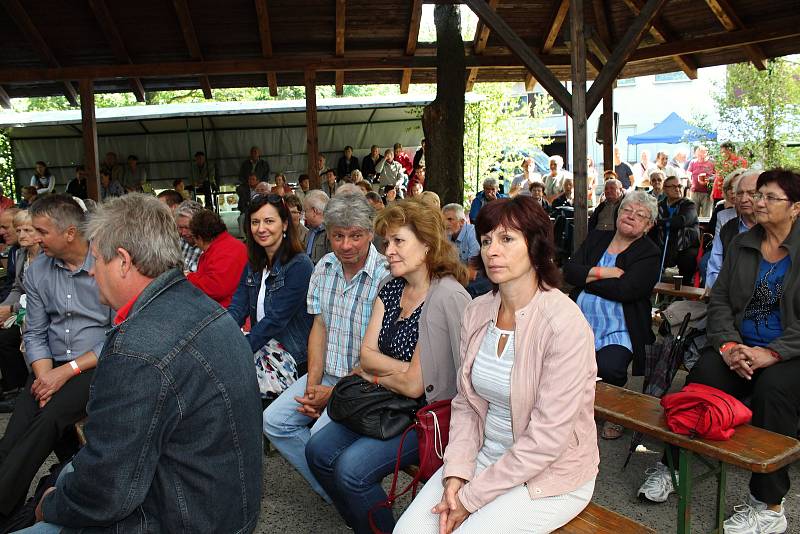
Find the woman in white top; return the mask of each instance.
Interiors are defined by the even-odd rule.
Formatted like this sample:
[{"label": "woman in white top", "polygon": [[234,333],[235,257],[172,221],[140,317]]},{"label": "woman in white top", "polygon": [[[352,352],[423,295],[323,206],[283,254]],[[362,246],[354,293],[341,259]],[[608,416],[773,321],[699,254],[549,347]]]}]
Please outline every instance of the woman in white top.
[{"label": "woman in white top", "polygon": [[52,192],[54,190],[56,178],[51,172],[44,161],[37,161],[35,164],[35,171],[33,176],[32,176],[30,185],[37,188],[37,194],[41,195]]}]

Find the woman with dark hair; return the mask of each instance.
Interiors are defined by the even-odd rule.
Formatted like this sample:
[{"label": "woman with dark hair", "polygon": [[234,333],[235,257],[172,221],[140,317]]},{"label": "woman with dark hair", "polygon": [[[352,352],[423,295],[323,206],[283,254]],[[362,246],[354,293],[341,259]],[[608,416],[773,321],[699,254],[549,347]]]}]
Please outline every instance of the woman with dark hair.
[{"label": "woman with dark hair", "polygon": [[[800,256],[800,174],[789,170],[775,169],[761,173],[756,184],[757,193],[752,195],[757,224],[731,241],[718,277],[713,286],[707,317],[707,338],[709,343],[687,377],[687,383],[705,384],[724,391],[740,399],[750,398],[752,425],[794,438],[797,433],[798,413],[800,409],[800,271],[796,265]],[[783,504],[790,487],[788,466],[768,474],[754,473],[750,478],[748,503],[734,507],[735,513],[723,524],[725,533],[778,533],[788,530]],[[674,489],[665,456],[649,474],[638,493],[653,502],[665,502]]]},{"label": "woman with dark hair", "polygon": [[449,443],[444,455],[444,466],[426,484],[399,521],[394,534],[451,532],[468,533],[505,532],[550,532],[569,522],[590,502],[599,463],[594,412],[596,367],[592,333],[579,308],[560,289],[560,274],[554,262],[555,249],[549,217],[534,199],[519,195],[512,199],[499,199],[486,204],[477,216],[476,227],[482,250],[477,260],[495,287],[493,291],[470,302],[463,316],[461,335],[461,364],[457,378],[458,393],[452,402]]},{"label": "woman with dark hair", "polygon": [[[444,221],[439,210],[432,209],[418,200],[405,200],[388,207],[377,214],[375,230],[388,241],[386,253],[393,278],[384,285],[375,301],[360,353],[360,366],[353,371],[366,380],[409,398],[424,398],[427,403],[452,398],[456,392],[456,371],[459,362],[460,312],[470,300],[464,286],[467,281],[467,268],[460,262],[456,251],[445,236]],[[315,477],[331,498],[338,511],[356,533],[371,534],[368,514],[371,507],[387,499],[380,482],[394,468],[401,436],[380,440],[361,435],[336,422],[331,422],[312,436],[306,447],[306,458]],[[404,441],[402,463],[407,465],[419,462],[417,436],[411,432]],[[391,531],[395,521],[390,510],[383,508],[373,516],[381,531]]]},{"label": "woman with dark hair", "polygon": [[306,300],[313,264],[300,243],[288,207],[281,196],[271,194],[253,197],[248,206],[244,223],[248,255],[248,261],[228,311],[240,326],[250,317],[251,327],[248,339],[255,354],[256,368],[262,395],[278,395],[300,375],[304,374],[307,357],[307,344],[313,317],[306,312]]},{"label": "woman with dark hair", "polygon": [[30,186],[35,187],[39,195],[53,192],[54,190],[56,178],[51,172],[47,165],[44,161],[37,161],[35,164],[35,171],[31,179]]},{"label": "woman with dark hair", "polygon": [[675,176],[667,178],[664,182],[663,187],[666,197],[658,203],[658,219],[649,233],[650,237],[661,249],[663,256],[663,266],[677,266],[681,275],[685,281],[690,281],[694,275],[697,267],[697,258],[699,247],[699,224],[696,205],[693,201],[683,196],[680,180]]},{"label": "woman with dark hair", "polygon": [[[652,290],[659,278],[660,254],[658,248],[646,237],[658,213],[656,199],[646,191],[635,191],[625,196],[621,202],[614,231],[592,230],[564,267],[565,280],[574,288],[569,295],[578,305],[592,328],[599,376],[608,383],[622,387],[627,381],[628,365],[634,360],[634,374],[642,374],[646,345],[654,342],[650,316]],[[600,435],[605,439],[617,439],[623,434],[622,426],[606,422]]]},{"label": "woman with dark hair", "polygon": [[233,295],[236,290],[247,259],[247,250],[243,243],[227,232],[225,224],[215,212],[204,209],[194,214],[189,224],[189,230],[194,238],[195,244],[201,251],[196,272],[189,272],[186,276],[189,281],[226,309],[230,305]]}]

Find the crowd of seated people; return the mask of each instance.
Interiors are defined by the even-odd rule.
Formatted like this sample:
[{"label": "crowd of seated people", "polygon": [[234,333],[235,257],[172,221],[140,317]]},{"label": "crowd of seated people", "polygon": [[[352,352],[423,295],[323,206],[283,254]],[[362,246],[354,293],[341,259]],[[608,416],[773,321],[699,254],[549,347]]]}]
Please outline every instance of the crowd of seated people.
[{"label": "crowd of seated people", "polygon": [[[0,443],[0,525],[18,510],[45,456],[54,451],[64,467],[53,489],[40,502],[38,528],[105,526],[125,530],[143,517],[165,531],[199,524],[252,532],[258,521],[262,435],[357,534],[372,532],[369,516],[385,532],[477,532],[522,525],[525,531],[551,531],[573,519],[591,499],[599,462],[593,400],[596,377],[620,387],[641,371],[646,346],[653,343],[650,295],[665,266],[677,265],[686,280],[695,274],[700,245],[697,211],[676,173],[665,171],[663,153],[641,172],[648,190],[624,189],[613,170],[604,175],[602,198],[589,221],[591,233],[562,268],[572,293],[565,295],[555,257],[552,210],[575,205],[574,184],[555,159],[545,183],[526,173],[512,199],[502,194],[497,179],[487,177],[467,216],[461,203],[442,205],[437,193],[425,190],[424,159],[415,168],[400,146],[380,157],[378,146],[361,162],[347,149],[335,169],[320,166],[322,189],[312,189],[306,175],[293,193],[282,173],[271,175],[256,146],[242,168],[240,204],[244,244],[228,233],[220,216],[172,188],[152,198],[127,166],[121,182],[113,182],[114,167],[106,169],[107,185],[132,183],[130,190],[108,195],[93,214],[73,199],[86,179],[77,168],[71,196],[44,192],[26,211],[0,211],[0,234],[13,251],[9,292],[0,303],[0,320],[14,317],[25,293],[27,324],[0,324],[0,347],[17,347],[0,355],[3,389],[19,390],[6,433]],[[799,176],[789,171],[734,171],[724,180],[705,282],[710,289],[709,344],[686,380],[713,385],[738,397],[753,397],[754,425],[794,436],[799,399],[794,391],[793,227],[800,210]],[[390,509],[375,507],[387,498],[380,481],[394,470],[400,436],[377,440],[329,419],[326,408],[334,386],[348,374],[424,403],[453,398],[450,437],[443,465],[397,521]],[[783,500],[790,489],[787,472],[752,476],[746,513],[738,508],[725,525],[728,533],[786,528]],[[665,456],[647,475],[639,493],[653,502],[663,502],[674,489]],[[180,430],[209,428],[196,450],[216,450],[214,462],[175,462],[189,447]],[[199,473],[226,490],[213,496],[195,486],[183,499],[168,490]],[[70,427],[88,412],[87,445],[78,451]],[[411,433],[402,450],[401,467],[419,462],[416,437]],[[625,429],[603,422],[598,434],[604,439],[618,439]],[[224,465],[258,466],[257,476],[238,476]],[[181,384],[164,395],[164,369]],[[163,336],[147,336],[148,329],[174,320]],[[89,393],[93,374],[107,377],[103,387]],[[150,431],[164,437],[161,447],[150,449]],[[144,376],[140,384],[122,383],[131,371]],[[131,481],[133,469],[159,475]],[[113,465],[120,450],[138,452]],[[123,494],[126,481],[135,487],[133,498]],[[148,429],[130,422],[150,420]],[[125,440],[123,427],[136,427]],[[193,409],[183,411],[187,394]]]}]

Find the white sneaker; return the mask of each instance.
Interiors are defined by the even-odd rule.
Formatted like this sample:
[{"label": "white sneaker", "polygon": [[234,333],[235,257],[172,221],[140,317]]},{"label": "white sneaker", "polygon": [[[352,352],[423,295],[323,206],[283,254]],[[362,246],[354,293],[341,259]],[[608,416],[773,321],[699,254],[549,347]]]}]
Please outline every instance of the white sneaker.
[{"label": "white sneaker", "polygon": [[[662,503],[666,501],[671,493],[675,492],[675,490],[669,468],[661,462],[656,462],[655,468],[647,469],[646,472],[647,478],[639,489],[638,494],[640,498],[644,498],[652,502],[658,503]],[[678,476],[676,473],[676,481]]]},{"label": "white sneaker", "polygon": [[787,528],[787,522],[784,511],[783,500],[781,502],[781,510],[777,512],[768,509],[766,504],[756,499],[750,495],[748,504],[736,505],[734,509],[734,514],[723,523],[724,534],[777,534],[784,533]]}]

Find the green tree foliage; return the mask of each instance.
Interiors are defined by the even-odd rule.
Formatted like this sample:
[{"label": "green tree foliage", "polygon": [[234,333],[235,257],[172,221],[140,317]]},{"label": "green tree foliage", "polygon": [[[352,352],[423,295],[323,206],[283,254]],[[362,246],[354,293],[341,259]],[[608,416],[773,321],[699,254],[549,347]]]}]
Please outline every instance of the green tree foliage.
[{"label": "green tree foliage", "polygon": [[728,66],[726,82],[714,96],[722,130],[736,144],[739,152],[754,162],[759,162],[765,167],[798,165],[798,153],[787,148],[787,144],[800,142],[800,66],[787,58],[769,59],[767,70],[760,71],[745,63]]},{"label": "green tree foliage", "polygon": [[[525,104],[523,99],[513,93],[511,83],[483,83],[474,85],[473,91],[484,98],[479,103],[466,104],[465,117],[465,195],[476,192],[482,180],[492,175],[502,174],[506,179],[514,175],[521,163],[520,158],[516,155],[517,151],[531,152],[550,142],[548,135],[552,134],[541,127],[541,119],[546,116],[552,102],[550,96],[537,94],[533,100]],[[499,164],[496,171],[490,172],[495,163]]]},{"label": "green tree foliage", "polygon": [[13,155],[9,138],[5,130],[0,129],[0,183],[6,197],[14,197],[14,169]]}]

